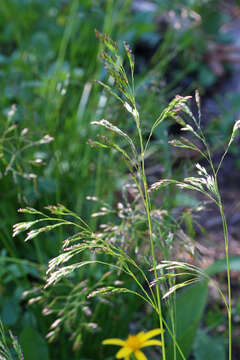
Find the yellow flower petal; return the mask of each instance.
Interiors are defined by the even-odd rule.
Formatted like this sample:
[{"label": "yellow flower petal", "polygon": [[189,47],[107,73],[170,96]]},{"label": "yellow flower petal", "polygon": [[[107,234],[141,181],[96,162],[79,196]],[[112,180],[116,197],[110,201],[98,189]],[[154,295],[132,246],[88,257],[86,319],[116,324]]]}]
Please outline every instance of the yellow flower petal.
[{"label": "yellow flower petal", "polygon": [[158,340],[148,340],[147,342],[146,340],[140,348],[146,347],[149,346],[162,346],[162,342]]},{"label": "yellow flower petal", "polygon": [[137,359],[138,360],[147,360],[147,359],[143,352],[139,350],[136,350],[134,353],[134,354]]},{"label": "yellow flower petal", "polygon": [[154,329],[152,330],[147,332],[140,336],[141,337],[141,341],[144,341],[149,339],[162,333],[162,330],[160,329]]},{"label": "yellow flower petal", "polygon": [[132,349],[131,349],[127,347],[124,347],[118,351],[116,355],[116,358],[119,359],[128,357],[132,352]]},{"label": "yellow flower petal", "polygon": [[125,341],[124,341],[120,339],[114,338],[109,338],[111,339],[107,339],[102,342],[103,345],[114,345],[123,346],[125,345]]}]

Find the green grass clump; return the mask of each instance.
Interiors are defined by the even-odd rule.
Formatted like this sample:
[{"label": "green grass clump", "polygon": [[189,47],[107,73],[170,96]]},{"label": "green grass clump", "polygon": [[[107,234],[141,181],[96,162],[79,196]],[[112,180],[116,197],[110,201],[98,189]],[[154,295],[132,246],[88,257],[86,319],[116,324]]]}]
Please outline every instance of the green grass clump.
[{"label": "green grass clump", "polygon": [[[142,122],[135,98],[134,71],[134,62],[130,48],[125,42],[124,46],[129,65],[130,80],[120,57],[117,44],[108,35],[97,32],[97,36],[105,48],[101,55],[106,68],[113,80],[111,86],[100,82],[104,89],[117,99],[123,106],[135,125],[137,136],[133,138],[117,126],[107,120],[93,121],[92,125],[103,128],[108,132],[114,134],[116,139],[123,140],[120,144],[113,139],[101,134],[98,141],[91,140],[90,144],[101,149],[108,149],[117,152],[127,166],[131,179],[127,191],[133,190],[134,200],[128,201],[128,192],[125,196],[126,204],[118,203],[116,212],[119,219],[116,224],[102,224],[97,232],[82,218],[62,205],[46,207],[50,215],[30,208],[20,209],[23,213],[37,215],[38,220],[19,223],[14,226],[14,236],[42,222],[44,225],[29,231],[25,240],[30,240],[42,233],[64,226],[77,229],[63,242],[61,254],[49,261],[45,289],[52,289],[76,274],[81,274],[82,278],[81,286],[74,284],[70,293],[65,299],[65,306],[59,310],[56,304],[63,296],[56,297],[47,305],[46,312],[55,312],[57,317],[50,328],[49,338],[54,339],[66,323],[71,324],[71,330],[75,340],[75,349],[81,340],[82,332],[74,332],[74,323],[71,318],[79,320],[79,307],[86,309],[85,313],[91,314],[91,309],[87,305],[87,299],[125,294],[134,295],[148,306],[152,321],[161,329],[162,359],[185,359],[189,356],[207,299],[207,288],[209,281],[215,285],[226,307],[228,315],[228,333],[229,359],[231,359],[232,340],[231,327],[232,319],[230,266],[228,230],[221,197],[218,188],[218,173],[225,156],[239,129],[239,120],[235,123],[229,143],[217,167],[213,164],[209,147],[201,127],[200,97],[197,91],[195,98],[198,110],[198,118],[194,116],[187,103],[191,97],[176,96],[161,113],[150,128],[148,137],[144,138],[142,132]],[[225,296],[215,281],[211,279],[210,274],[198,266],[171,259],[176,256],[169,240],[170,235],[173,243],[175,235],[172,231],[173,226],[168,226],[168,233],[163,235],[164,225],[164,212],[157,212],[153,207],[152,192],[172,184],[181,189],[197,191],[204,195],[218,207],[222,220],[225,245],[228,297]],[[186,137],[170,142],[174,146],[193,150],[199,153],[208,163],[210,170],[196,163],[197,175],[186,178],[182,181],[170,179],[163,179],[148,186],[145,168],[145,159],[153,132],[167,118],[175,119],[180,125],[183,132],[191,133],[195,140],[190,140]],[[82,270],[87,266],[96,269],[105,269],[94,286],[90,285],[88,277]],[[99,212],[93,214],[94,217],[103,216],[115,212],[106,204],[102,205]],[[82,322],[78,329],[83,326],[98,329],[98,317],[95,312],[93,316],[97,323]],[[51,292],[42,292],[30,301],[45,301]],[[129,225],[134,229],[132,237],[133,241],[129,242]],[[180,296],[176,296],[176,290],[188,287]],[[185,305],[189,306],[189,315],[185,309]],[[177,231],[182,231],[180,226],[176,226]],[[184,311],[184,320],[181,320],[181,315]],[[191,253],[194,257],[194,245]],[[197,145],[197,141],[201,143],[201,147]],[[187,323],[187,329],[182,323]]]},{"label": "green grass clump", "polygon": [[[26,360],[34,353],[36,359],[75,358],[96,358],[96,352],[92,345],[92,336],[99,345],[102,339],[112,335],[124,338],[129,330],[129,323],[138,330],[154,326],[168,326],[173,335],[166,339],[166,357],[169,344],[174,343],[174,356],[179,353],[176,348],[182,348],[182,343],[172,341],[179,336],[174,321],[179,305],[170,299],[162,301],[160,296],[176,283],[169,278],[166,285],[160,270],[156,269],[159,259],[172,259],[176,244],[192,254],[194,247],[190,236],[194,235],[193,220],[187,211],[176,218],[173,208],[182,194],[170,187],[161,190],[162,208],[158,209],[154,201],[155,195],[149,186],[154,180],[146,175],[152,164],[161,164],[162,176],[169,179],[172,175],[171,157],[168,145],[168,126],[179,120],[178,113],[188,99],[173,97],[183,89],[186,96],[197,83],[201,91],[216,81],[213,72],[204,62],[208,39],[220,38],[219,29],[224,20],[221,13],[214,15],[216,0],[200,4],[196,1],[157,3],[154,11],[137,11],[133,1],[90,1],[86,0],[58,1],[9,0],[0,2],[0,80],[2,91],[0,110],[1,232],[1,284],[0,315],[5,325],[18,335]],[[44,287],[49,260],[63,253],[63,242],[65,246],[63,261],[69,258],[70,273],[53,286]],[[11,226],[22,221],[21,225],[14,227],[16,236],[23,230],[29,230],[34,246],[24,243],[22,235],[12,238]],[[76,266],[79,262],[86,265],[88,261],[99,261],[118,266],[106,273],[106,267],[92,262],[90,267]],[[137,298],[126,297],[124,308],[118,293],[120,289],[137,294]],[[137,52],[142,43],[150,48],[149,54]],[[47,208],[48,213],[32,210],[41,209],[49,204],[65,204]],[[17,207],[30,209],[24,216],[16,212]],[[214,19],[212,28],[208,29],[205,17]],[[106,349],[99,348],[99,358],[104,358]],[[136,59],[123,39],[133,46]],[[112,298],[95,297],[99,291]],[[174,28],[175,20],[183,26],[178,31]],[[175,15],[173,24],[168,14],[171,9]],[[181,228],[181,222],[187,223],[186,235]],[[149,311],[157,316],[141,316]],[[105,63],[105,69],[100,65],[99,56]],[[98,41],[93,31],[99,28]],[[53,340],[61,342],[61,348],[56,346]],[[147,302],[147,307],[143,306],[142,295]],[[163,17],[168,19],[167,24],[161,22]],[[116,39],[116,43],[111,40],[105,33]],[[79,248],[81,240],[87,242]],[[193,81],[184,82],[189,76]],[[154,275],[148,271],[154,267]],[[116,315],[115,306],[120,310]],[[120,319],[130,319],[128,323]],[[184,323],[183,318],[176,323]],[[35,355],[34,347],[39,349]],[[47,234],[50,229],[56,230]]]}]

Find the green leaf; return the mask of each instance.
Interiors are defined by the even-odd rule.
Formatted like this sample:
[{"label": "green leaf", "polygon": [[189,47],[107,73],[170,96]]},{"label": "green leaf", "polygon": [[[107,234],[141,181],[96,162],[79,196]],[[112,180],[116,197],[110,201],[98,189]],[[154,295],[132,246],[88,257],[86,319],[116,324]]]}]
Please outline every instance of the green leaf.
[{"label": "green leaf", "polygon": [[226,359],[225,348],[223,339],[219,338],[212,338],[203,331],[202,330],[198,330],[195,341],[194,346],[194,356],[196,360],[213,360],[217,359],[220,360],[224,360]]},{"label": "green leaf", "polygon": [[[227,267],[226,264],[226,260],[224,257],[223,259],[219,259],[216,261],[205,270],[205,271],[207,274],[207,275],[211,276],[220,272],[226,271]],[[231,256],[229,259],[230,270],[233,271],[240,271],[240,256],[238,255],[234,255],[236,256]]]},{"label": "green leaf", "polygon": [[[203,283],[186,288],[181,294],[177,296],[176,301],[176,317],[175,322],[176,336],[176,340],[184,355],[187,360],[189,355],[195,338],[196,332],[200,323],[207,300],[208,290],[207,282],[201,282]],[[167,360],[172,360],[174,357],[174,349],[172,340],[169,334],[167,337]],[[181,360],[182,358],[178,351],[177,352],[176,360]],[[170,319],[167,319],[168,325],[171,329]]]},{"label": "green leaf", "polygon": [[19,304],[17,300],[13,298],[6,297],[4,301],[3,302],[1,314],[1,318],[5,325],[12,326],[17,323],[21,310]]},{"label": "green leaf", "polygon": [[32,360],[34,357],[34,360],[49,360],[49,356],[47,343],[44,338],[37,330],[30,326],[29,326],[24,329],[20,335],[19,340],[20,343],[23,351],[24,356],[24,360]]},{"label": "green leaf", "polygon": [[212,85],[213,85],[216,80],[216,75],[212,72],[208,66],[201,65],[201,67],[198,76],[198,80],[200,84],[204,87],[208,87]]}]

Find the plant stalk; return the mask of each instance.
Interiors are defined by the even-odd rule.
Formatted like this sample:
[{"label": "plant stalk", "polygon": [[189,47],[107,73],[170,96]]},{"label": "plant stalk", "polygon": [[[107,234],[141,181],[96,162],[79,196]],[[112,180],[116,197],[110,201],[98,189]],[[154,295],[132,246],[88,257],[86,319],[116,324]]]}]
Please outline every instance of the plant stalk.
[{"label": "plant stalk", "polygon": [[222,220],[224,236],[225,246],[225,252],[227,269],[227,273],[228,293],[228,309],[227,307],[228,313],[228,318],[229,346],[229,354],[228,359],[231,360],[232,358],[232,321],[231,300],[231,277],[230,273],[229,254],[229,237],[227,224],[225,215],[223,209],[223,208],[220,196],[219,199],[219,207]]},{"label": "plant stalk", "polygon": [[[145,171],[144,150],[144,149],[141,130],[139,117],[137,111],[136,114],[137,112],[136,121],[140,144],[141,158],[141,177],[143,182],[145,201],[144,200],[147,215],[147,219],[149,232],[149,237],[151,246],[151,250],[154,272],[155,281],[158,278],[156,266],[157,266],[155,250],[154,246],[152,228],[151,209],[151,205],[149,196],[147,183]],[[162,360],[166,360],[165,342],[164,335],[162,308],[160,294],[159,287],[160,286],[156,285],[157,299],[158,313],[161,332],[162,350]],[[135,109],[136,111],[136,106]]]}]

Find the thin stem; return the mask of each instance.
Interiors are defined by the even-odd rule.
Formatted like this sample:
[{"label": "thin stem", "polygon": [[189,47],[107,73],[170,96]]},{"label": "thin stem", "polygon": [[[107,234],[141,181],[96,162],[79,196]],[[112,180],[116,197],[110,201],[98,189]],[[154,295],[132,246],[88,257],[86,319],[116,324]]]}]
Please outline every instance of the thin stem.
[{"label": "thin stem", "polygon": [[[143,270],[133,261],[134,260],[128,257],[128,259],[130,262],[132,264],[137,268],[142,275],[147,284],[152,296],[153,302],[156,308],[157,306],[155,296],[151,286],[147,277]],[[147,297],[150,299],[151,299],[148,295]],[[144,293],[145,291],[143,287]]]},{"label": "thin stem", "polygon": [[221,167],[222,163],[225,158],[226,154],[227,155],[229,148],[231,144],[231,140],[228,144],[228,145],[219,163],[216,171],[216,173],[217,175]]},{"label": "thin stem", "polygon": [[229,360],[233,359],[232,358],[232,335],[231,306],[231,277],[230,273],[229,254],[229,240],[228,229],[225,215],[223,209],[221,199],[219,195],[219,207],[222,220],[224,236],[225,246],[226,263],[227,267],[227,273],[228,293],[228,305],[227,309],[228,313],[229,343]]},{"label": "thin stem", "polygon": [[[152,230],[151,207],[150,199],[149,197],[146,177],[145,170],[144,153],[144,149],[142,135],[140,125],[140,121],[138,113],[135,105],[134,103],[134,107],[136,111],[136,122],[139,139],[140,143],[141,159],[141,176],[143,183],[144,190],[144,194],[145,202],[144,200],[147,216],[148,225],[149,231],[149,235],[151,247],[151,251],[154,270],[154,273],[155,281],[158,277],[156,266],[157,266]],[[159,288],[159,286],[156,286],[157,298],[159,321],[161,330],[162,352],[163,360],[166,360],[165,343],[163,328],[163,319],[161,303]]]},{"label": "thin stem", "polygon": [[218,205],[222,221],[223,231],[224,235],[225,249],[226,262],[227,270],[228,297],[228,304],[227,308],[228,314],[228,319],[229,341],[229,360],[233,359],[232,358],[232,332],[231,309],[231,277],[230,273],[229,254],[229,237],[228,228],[225,215],[223,209],[221,196],[219,191],[218,186],[217,176],[223,160],[229,148],[230,143],[229,143],[227,148],[217,168],[217,170],[215,170],[212,160],[209,148],[201,128],[199,124],[198,128],[200,132],[201,136],[207,152],[208,160],[212,170],[214,177],[217,196],[217,205]]},{"label": "thin stem", "polygon": [[110,247],[108,243],[103,242],[104,247],[105,245],[111,250],[113,249],[118,251],[120,250],[120,254],[131,264],[140,272],[147,284],[152,296],[152,300],[151,298],[148,294],[147,292],[138,280],[136,276],[134,274],[129,268],[127,264],[125,264],[125,269],[123,266],[122,271],[123,271],[127,273],[134,278],[135,281],[141,289],[146,296],[146,297],[151,303],[153,308],[156,310],[157,306],[154,294],[151,286],[148,280],[146,275],[142,269],[136,264],[134,260],[122,251],[121,250],[113,246]]},{"label": "thin stem", "polygon": [[210,282],[214,285],[222,298],[225,305],[227,309],[227,311],[229,311],[229,307],[227,301],[227,300],[220,288],[217,284],[218,283],[209,277],[206,278],[210,281],[208,282]]},{"label": "thin stem", "polygon": [[[172,360],[176,360],[177,359],[177,355],[176,338],[176,292],[174,292],[171,298],[170,298],[168,306],[169,306],[169,314],[171,323],[172,331],[173,339],[172,337],[173,343],[173,355],[174,359]],[[170,288],[176,284],[176,279],[172,279],[170,277],[169,282]],[[173,282],[171,281],[173,280]]]},{"label": "thin stem", "polygon": [[186,359],[177,341],[176,340],[174,335],[170,329],[166,321],[163,319],[164,324],[172,339],[179,352],[179,353],[183,360],[187,360]]},{"label": "thin stem", "polygon": [[227,273],[228,297],[228,304],[227,308],[228,316],[228,320],[229,342],[229,360],[233,359],[232,358],[232,322],[231,317],[232,319],[231,302],[231,277],[230,273],[229,254],[229,236],[227,223],[225,215],[223,209],[222,201],[220,193],[218,187],[217,175],[219,168],[219,166],[216,172],[213,166],[213,164],[211,158],[210,153],[209,151],[209,156],[210,162],[209,160],[214,175],[215,183],[216,190],[217,194],[218,205],[222,221],[223,231],[224,234],[225,252],[226,259]]}]

